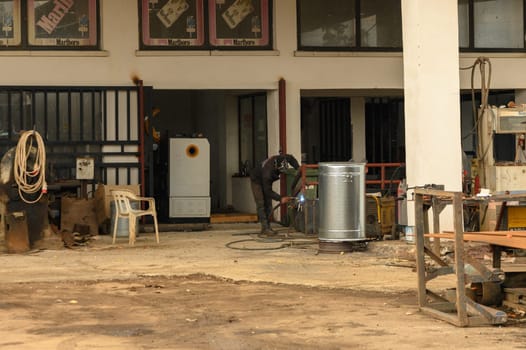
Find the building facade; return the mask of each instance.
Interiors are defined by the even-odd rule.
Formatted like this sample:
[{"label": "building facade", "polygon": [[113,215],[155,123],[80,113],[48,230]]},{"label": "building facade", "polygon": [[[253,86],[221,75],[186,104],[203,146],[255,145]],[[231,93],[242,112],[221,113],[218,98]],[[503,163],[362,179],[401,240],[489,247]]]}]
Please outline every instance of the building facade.
[{"label": "building facade", "polygon": [[[245,171],[266,156],[283,150],[307,162],[350,160],[376,162],[406,162],[408,185],[441,184],[452,190],[460,190],[462,178],[461,151],[474,152],[473,137],[463,135],[474,125],[462,113],[470,101],[461,102],[461,94],[472,89],[472,71],[460,69],[472,65],[479,56],[486,56],[491,60],[491,88],[520,101],[526,82],[520,73],[526,66],[524,0],[479,1],[475,0],[333,0],[329,1],[313,0],[85,0],[19,1],[1,1],[3,32],[0,50],[4,129],[10,135],[23,128],[34,126],[64,142],[81,142],[85,148],[74,152],[85,153],[87,140],[111,141],[97,149],[113,162],[136,163],[143,118],[148,117],[147,134],[151,136],[154,127],[161,140],[158,147],[150,137],[145,140],[144,170],[136,166],[125,176],[106,174],[96,182],[148,182],[147,192],[153,193],[160,171],[156,170],[164,161],[157,149],[169,137],[204,135],[210,141],[212,210],[240,206],[239,211],[250,210],[249,203],[239,198]],[[51,127],[39,119],[51,110],[55,116]],[[129,145],[130,159],[119,160],[119,155]],[[474,80],[475,87],[480,89],[481,77],[477,70]],[[29,120],[16,125],[15,120],[29,116]],[[70,130],[61,139],[59,130]],[[113,144],[122,139],[131,144]]]}]

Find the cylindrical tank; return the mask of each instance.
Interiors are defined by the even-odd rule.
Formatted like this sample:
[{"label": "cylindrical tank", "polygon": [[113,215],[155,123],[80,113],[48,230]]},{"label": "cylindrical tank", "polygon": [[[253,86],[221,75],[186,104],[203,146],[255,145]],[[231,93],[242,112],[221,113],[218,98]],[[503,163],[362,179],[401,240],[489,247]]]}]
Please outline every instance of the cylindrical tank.
[{"label": "cylindrical tank", "polygon": [[319,185],[318,189],[319,205],[319,222],[318,237],[320,241],[358,241],[365,240],[365,163],[341,162],[324,162],[319,164],[319,170],[318,177]]}]

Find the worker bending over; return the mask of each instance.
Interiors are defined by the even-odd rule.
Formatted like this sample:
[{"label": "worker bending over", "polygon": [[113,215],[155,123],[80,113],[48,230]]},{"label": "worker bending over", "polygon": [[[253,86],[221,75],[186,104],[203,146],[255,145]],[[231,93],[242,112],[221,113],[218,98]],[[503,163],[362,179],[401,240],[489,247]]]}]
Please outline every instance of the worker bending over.
[{"label": "worker bending over", "polygon": [[272,200],[285,204],[291,197],[284,197],[272,190],[272,185],[290,165],[295,169],[299,169],[299,163],[292,155],[286,154],[278,154],[267,159],[250,171],[251,185],[254,198],[256,204],[258,219],[261,225],[261,234],[272,235],[277,233],[271,229],[269,219],[272,214]]}]

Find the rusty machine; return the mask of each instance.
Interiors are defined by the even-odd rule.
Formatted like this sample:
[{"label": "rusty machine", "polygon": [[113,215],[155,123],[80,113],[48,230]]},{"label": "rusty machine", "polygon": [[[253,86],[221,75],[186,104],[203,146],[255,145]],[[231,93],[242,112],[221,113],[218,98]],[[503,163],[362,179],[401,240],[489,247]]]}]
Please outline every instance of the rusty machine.
[{"label": "rusty machine", "polygon": [[37,242],[43,238],[43,232],[47,224],[48,208],[46,174],[46,156],[44,143],[38,131],[23,131],[20,136],[17,146],[10,149],[5,153],[0,162],[0,210],[3,218],[2,227],[5,233],[5,240],[7,252],[16,253],[27,251]]}]

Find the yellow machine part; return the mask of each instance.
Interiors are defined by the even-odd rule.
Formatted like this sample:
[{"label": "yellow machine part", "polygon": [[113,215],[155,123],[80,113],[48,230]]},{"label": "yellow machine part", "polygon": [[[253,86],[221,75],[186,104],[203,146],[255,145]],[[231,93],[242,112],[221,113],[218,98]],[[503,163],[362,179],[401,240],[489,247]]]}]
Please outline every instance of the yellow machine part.
[{"label": "yellow machine part", "polygon": [[508,213],[507,212],[508,219],[508,229],[511,229],[526,228],[526,206],[509,206],[507,207]]},{"label": "yellow machine part", "polygon": [[[375,216],[381,235],[387,235],[391,234],[392,228],[395,223],[395,202],[394,197],[385,197],[373,196],[367,195],[367,211],[368,215]],[[376,215],[372,214],[375,212]]]}]

